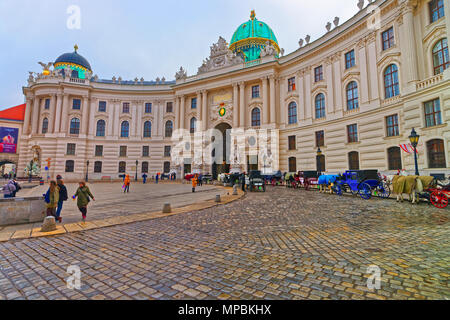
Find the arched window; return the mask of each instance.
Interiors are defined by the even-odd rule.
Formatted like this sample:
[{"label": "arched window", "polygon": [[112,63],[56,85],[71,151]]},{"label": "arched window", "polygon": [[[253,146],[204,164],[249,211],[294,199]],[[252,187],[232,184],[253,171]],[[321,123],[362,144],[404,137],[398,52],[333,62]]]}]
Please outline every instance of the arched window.
[{"label": "arched window", "polygon": [[427,142],[427,148],[428,160],[429,168],[446,168],[445,150],[444,145],[444,141],[440,139],[434,139]]},{"label": "arched window", "polygon": [[316,119],[320,119],[325,117],[325,97],[323,93],[320,93],[316,96],[315,101],[315,111]]},{"label": "arched window", "polygon": [[347,110],[352,110],[357,109],[359,108],[358,95],[358,87],[356,82],[354,81],[353,81],[348,84],[346,89],[347,101]]},{"label": "arched window", "polygon": [[387,150],[388,154],[388,170],[400,170],[402,169],[401,150],[399,147],[392,147]]},{"label": "arched window", "polygon": [[129,122],[127,121],[123,121],[121,125],[121,137],[124,138],[128,138],[129,136]]},{"label": "arched window", "polygon": [[191,117],[190,124],[190,133],[195,133],[196,129],[196,126],[197,120],[194,116],[192,119]]},{"label": "arched window", "polygon": [[386,99],[397,96],[400,94],[399,89],[398,68],[395,64],[391,64],[385,69],[384,76],[385,97]]},{"label": "arched window", "polygon": [[447,38],[444,38],[439,41],[436,44],[433,49],[433,59],[434,73],[435,75],[440,74],[446,69],[450,66],[449,55]]},{"label": "arched window", "polygon": [[104,137],[105,135],[106,122],[103,120],[99,120],[98,122],[97,120],[96,132],[96,136],[99,137]]},{"label": "arched window", "polygon": [[251,113],[251,125],[254,127],[260,126],[261,124],[261,119],[260,121],[261,114],[259,113],[261,113],[259,108],[254,108]]},{"label": "arched window", "polygon": [[297,161],[296,157],[291,157],[288,159],[289,171],[290,172],[297,172]]},{"label": "arched window", "polygon": [[119,163],[119,173],[125,173],[126,171],[126,162],[122,161],[120,162]]},{"label": "arched window", "polygon": [[289,124],[293,124],[297,123],[297,106],[295,102],[291,102],[288,106],[288,118]]},{"label": "arched window", "polygon": [[151,136],[152,125],[150,121],[146,121],[144,124],[144,134],[143,132],[144,138],[150,138]]},{"label": "arched window", "polygon": [[72,118],[70,124],[70,134],[79,134],[80,130],[80,120],[77,118]]},{"label": "arched window", "polygon": [[173,127],[173,122],[169,120],[169,121],[166,122],[165,127],[165,137],[168,138],[172,137]]},{"label": "arched window", "polygon": [[94,164],[94,173],[101,173],[102,171],[102,162],[100,161],[96,161]]},{"label": "arched window", "polygon": [[42,134],[46,134],[48,131],[48,124],[49,126],[48,118],[44,118],[43,120],[42,127]]},{"label": "arched window", "polygon": [[149,165],[149,163],[145,161],[143,162],[142,163],[142,168],[141,172],[144,173],[148,173]]},{"label": "arched window", "polygon": [[349,166],[349,170],[359,170],[359,153],[357,152],[351,152],[348,154]]},{"label": "arched window", "polygon": [[74,161],[72,160],[67,160],[65,164],[65,172],[73,173],[74,171]]}]

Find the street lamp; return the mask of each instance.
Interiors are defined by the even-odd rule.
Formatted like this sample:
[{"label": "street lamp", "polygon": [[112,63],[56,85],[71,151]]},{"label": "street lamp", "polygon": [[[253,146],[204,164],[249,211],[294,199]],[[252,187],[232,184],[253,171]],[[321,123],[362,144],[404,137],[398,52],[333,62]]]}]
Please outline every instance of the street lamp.
[{"label": "street lamp", "polygon": [[89,164],[90,164],[89,160],[87,160],[86,165],[87,165],[86,172],[86,180],[85,178],[86,182],[88,182],[88,178]]},{"label": "street lamp", "polygon": [[138,179],[137,172],[138,164],[138,160],[136,160],[136,166],[135,177],[135,181],[139,180]]},{"label": "street lamp", "polygon": [[29,169],[29,183],[31,183],[32,179],[32,170],[34,161],[32,160],[30,160]]},{"label": "street lamp", "polygon": [[419,176],[418,164],[417,155],[417,146],[419,141],[420,135],[419,136],[413,127],[410,137],[409,135],[409,139],[414,149],[415,170],[415,175]]},{"label": "street lamp", "polygon": [[318,176],[322,175],[321,174],[321,167],[320,158],[322,154],[322,152],[320,148],[321,147],[318,147],[316,159],[317,163],[317,168]]}]

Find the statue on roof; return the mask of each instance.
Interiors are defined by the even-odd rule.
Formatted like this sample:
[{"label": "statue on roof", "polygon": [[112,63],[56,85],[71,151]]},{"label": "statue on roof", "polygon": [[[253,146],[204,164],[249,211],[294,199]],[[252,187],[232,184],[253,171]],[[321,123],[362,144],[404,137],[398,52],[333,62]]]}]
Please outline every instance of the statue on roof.
[{"label": "statue on roof", "polygon": [[180,66],[180,70],[175,74],[175,78],[178,82],[178,80],[182,80],[187,78],[187,73],[182,66],[181,68]]}]

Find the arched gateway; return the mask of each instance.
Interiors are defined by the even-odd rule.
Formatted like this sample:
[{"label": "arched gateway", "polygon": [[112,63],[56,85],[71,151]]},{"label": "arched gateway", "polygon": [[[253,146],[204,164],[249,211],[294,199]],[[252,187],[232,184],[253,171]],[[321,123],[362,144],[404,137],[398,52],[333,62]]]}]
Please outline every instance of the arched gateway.
[{"label": "arched gateway", "polygon": [[231,139],[231,131],[232,127],[227,123],[221,123],[214,128],[219,131],[222,135],[222,141],[215,141],[216,137],[212,137],[212,141],[215,145],[212,151],[212,173],[213,179],[217,179],[218,175],[222,173],[230,173],[230,163],[229,154],[227,154],[227,149],[228,151]]}]

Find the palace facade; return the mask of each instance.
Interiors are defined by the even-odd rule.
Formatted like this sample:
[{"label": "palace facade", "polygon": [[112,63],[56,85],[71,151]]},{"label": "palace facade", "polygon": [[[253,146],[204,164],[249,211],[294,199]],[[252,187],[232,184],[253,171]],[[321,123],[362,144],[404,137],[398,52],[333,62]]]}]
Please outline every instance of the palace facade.
[{"label": "palace facade", "polygon": [[[26,107],[19,145],[18,176],[24,175],[24,168],[33,159],[40,162],[42,173],[50,158],[49,176],[63,175],[65,179],[83,179],[88,172],[90,179],[116,179],[123,173],[136,174],[176,171],[209,173],[267,167],[266,161],[270,162],[271,170],[293,171],[318,169],[332,173],[353,169],[378,169],[384,172],[395,172],[399,169],[414,170],[414,157],[408,139],[413,127],[420,136],[418,148],[419,168],[423,174],[450,174],[450,66],[448,48],[450,11],[447,0],[377,0],[365,7],[363,0],[358,4],[359,10],[351,19],[340,25],[338,17],[326,26],[326,34],[311,43],[309,36],[299,41],[299,49],[286,55],[272,29],[252,12],[250,19],[239,26],[229,43],[222,37],[211,48],[211,53],[194,75],[188,75],[182,67],[176,74],[175,81],[134,79],[129,81],[114,77],[104,81],[94,74],[90,63],[76,51],[62,55],[52,64],[43,65],[42,73],[30,73],[28,85],[22,89],[26,99]],[[212,164],[188,155],[192,146],[187,144],[182,156],[174,160],[173,149],[179,142],[173,136],[190,137],[215,127],[221,132],[232,129],[231,135],[244,132],[242,162],[233,162],[231,157],[215,159]],[[261,130],[268,132],[271,151],[263,156],[259,153],[249,154],[251,147]],[[230,135],[226,135],[223,144],[229,147]]]}]

